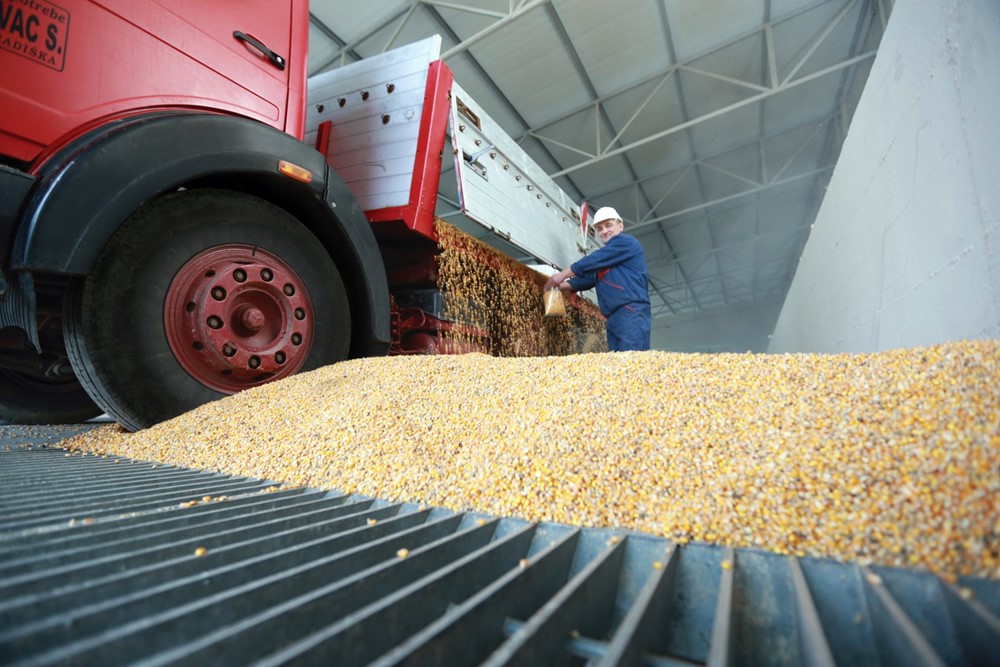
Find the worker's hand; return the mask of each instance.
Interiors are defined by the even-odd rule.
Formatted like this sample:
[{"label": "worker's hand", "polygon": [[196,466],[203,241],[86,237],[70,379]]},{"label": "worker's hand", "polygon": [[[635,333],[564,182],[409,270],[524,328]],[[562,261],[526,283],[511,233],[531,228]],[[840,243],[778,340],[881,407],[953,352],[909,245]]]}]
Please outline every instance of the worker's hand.
[{"label": "worker's hand", "polygon": [[571,269],[565,269],[550,277],[546,282],[544,289],[549,290],[555,288],[566,290],[571,289],[571,287],[566,281],[574,275]]}]

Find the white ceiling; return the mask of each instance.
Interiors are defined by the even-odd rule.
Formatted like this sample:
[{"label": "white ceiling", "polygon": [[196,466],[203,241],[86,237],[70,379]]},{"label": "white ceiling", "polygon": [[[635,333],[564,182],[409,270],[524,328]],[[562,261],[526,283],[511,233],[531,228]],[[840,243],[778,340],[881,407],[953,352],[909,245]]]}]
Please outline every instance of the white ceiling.
[{"label": "white ceiling", "polygon": [[[677,319],[686,321],[769,305],[784,299],[884,29],[891,0],[381,0],[311,0],[310,75],[436,34],[442,35],[442,54],[459,83],[575,200],[616,207],[646,250],[655,329]],[[456,210],[444,190],[438,214]]]}]

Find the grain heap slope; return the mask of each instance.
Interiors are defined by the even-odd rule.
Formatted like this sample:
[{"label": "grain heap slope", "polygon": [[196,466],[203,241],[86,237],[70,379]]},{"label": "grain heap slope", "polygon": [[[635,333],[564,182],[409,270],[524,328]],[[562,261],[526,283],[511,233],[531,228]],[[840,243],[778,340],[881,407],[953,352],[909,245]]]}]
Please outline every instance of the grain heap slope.
[{"label": "grain heap slope", "polygon": [[140,459],[437,506],[588,526],[623,527],[668,537],[681,543],[692,540],[891,565],[922,566],[946,575],[969,574],[1000,579],[1000,341],[979,341],[871,354],[833,355],[678,354],[653,351],[503,359],[486,355],[388,357],[343,362],[231,396],[144,431],[128,434],[111,425],[70,440],[73,450]]}]

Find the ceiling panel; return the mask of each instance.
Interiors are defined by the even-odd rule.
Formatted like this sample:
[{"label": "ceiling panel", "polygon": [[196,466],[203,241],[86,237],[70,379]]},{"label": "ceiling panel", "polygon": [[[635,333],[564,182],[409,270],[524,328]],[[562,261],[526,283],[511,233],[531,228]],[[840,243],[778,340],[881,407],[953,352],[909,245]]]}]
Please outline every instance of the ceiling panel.
[{"label": "ceiling panel", "polygon": [[608,96],[620,91],[623,83],[642,80],[660,73],[671,63],[665,31],[656,8],[657,0],[633,0],[629,2],[609,2],[605,0],[555,0],[552,5],[564,27],[565,35],[561,36],[578,55],[598,96]]},{"label": "ceiling panel", "polygon": [[735,2],[731,0],[703,0],[699,2],[691,2],[687,0],[663,0],[677,57],[680,62],[690,60],[710,51],[717,47],[758,28],[764,21],[765,2]]}]

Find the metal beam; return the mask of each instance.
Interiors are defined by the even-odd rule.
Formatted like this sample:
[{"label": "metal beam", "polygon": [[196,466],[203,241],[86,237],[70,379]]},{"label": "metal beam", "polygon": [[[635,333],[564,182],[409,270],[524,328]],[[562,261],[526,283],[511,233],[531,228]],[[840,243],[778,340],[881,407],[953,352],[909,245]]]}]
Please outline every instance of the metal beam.
[{"label": "metal beam", "polygon": [[[790,263],[796,263],[799,258],[786,256],[770,260],[760,265],[745,264],[739,267],[728,269],[724,275],[731,276],[743,275],[758,268],[762,268],[775,267],[784,268]],[[703,276],[699,276],[692,279],[691,284],[702,288],[700,294],[705,294],[708,287],[720,279],[723,273],[714,273]],[[680,285],[676,285],[665,284],[664,287],[668,289],[683,289]],[[775,274],[772,279],[779,277],[779,274]]]},{"label": "metal beam", "polygon": [[[600,104],[648,84],[653,81],[674,74],[678,68],[688,65],[708,56],[719,52],[754,35],[763,31],[770,31],[771,27],[792,19],[830,2],[830,0],[817,0],[819,1],[791,12],[771,23],[751,29],[705,51],[701,52],[681,63],[673,63],[663,69],[590,102],[563,113],[529,130],[535,132],[556,124],[588,109],[596,104]],[[776,64],[774,70],[773,88],[778,86]],[[595,153],[600,152],[600,141],[595,144]],[[773,42],[771,48],[771,58],[774,59]]]},{"label": "metal beam", "polygon": [[471,13],[498,19],[503,19],[509,16],[512,12],[505,13],[467,5],[462,5],[449,2],[445,2],[441,0],[419,0],[424,4]]},{"label": "metal beam", "polygon": [[773,181],[768,184],[723,197],[678,211],[653,219],[632,227],[633,232],[638,227],[644,227],[661,223],[668,220],[713,206],[740,198],[760,193],[804,179],[812,177],[833,170],[834,164],[823,167],[789,177],[779,181]]},{"label": "metal beam", "polygon": [[340,49],[336,54],[311,71],[310,75],[323,72],[345,54],[349,54],[358,60],[363,58],[354,48],[359,45],[384,28],[403,17],[403,24],[413,10],[413,4],[390,17],[385,21],[371,29],[360,38],[349,45],[334,34],[326,24],[310,13],[310,19],[313,24],[339,45]]},{"label": "metal beam", "polygon": [[647,270],[653,270],[660,269],[669,266],[678,262],[695,258],[720,251],[755,243],[761,240],[784,236],[793,233],[808,230],[812,223],[795,226],[789,229],[773,232],[769,232],[764,234],[756,233],[746,238],[724,244],[712,249],[694,253],[686,254],[681,257],[670,259],[666,259],[654,262],[647,263]]},{"label": "metal beam", "polygon": [[[780,293],[786,293],[791,279],[792,271],[786,271],[781,274],[761,281],[757,294],[746,298],[739,297],[732,299],[732,303],[726,303],[723,299],[702,293],[701,305],[696,307],[691,299],[671,299],[669,309],[666,302],[652,305],[652,318],[654,322],[661,318],[705,311],[721,306],[735,305],[735,303],[757,303],[772,295]],[[770,263],[794,269],[798,258],[779,260]]]},{"label": "metal beam", "polygon": [[616,149],[611,150],[574,165],[550,174],[554,178],[574,172],[646,144],[669,136],[722,115],[768,98],[863,61],[874,57],[877,52],[873,50],[790,82],[784,83],[775,90],[753,96],[653,134]]},{"label": "metal beam", "polygon": [[[678,62],[667,10],[664,2],[658,2],[657,6],[659,10],[665,40],[669,58],[673,63]],[[673,78],[682,119],[689,119],[689,114],[683,88],[679,77],[675,76]],[[677,256],[666,232],[661,226],[659,230],[660,235],[671,251],[671,255]],[[705,191],[700,172],[695,167],[695,174],[700,194],[704,199]],[[677,264],[677,268],[683,278],[688,282],[688,277],[682,265]],[[715,245],[714,235],[709,224],[708,228],[711,245]],[[693,289],[689,288],[691,297],[697,305],[698,300]],[[693,143],[689,137],[688,145],[692,147],[691,160],[695,158],[693,150]],[[634,231],[630,227],[629,232]],[[656,209],[650,208],[651,211]]]},{"label": "metal beam", "polygon": [[[673,168],[668,171],[650,175],[639,181],[640,185],[654,180],[664,178],[682,169],[686,172],[680,175],[681,179],[694,166],[700,164],[707,166],[706,161],[732,153],[761,142],[771,140],[812,127],[817,124],[827,123],[836,118],[836,114],[830,114],[811,120],[805,124],[779,131],[771,134],[763,135],[749,142],[735,146],[725,148],[719,152],[707,155],[682,167]],[[609,196],[623,188],[617,188],[614,190],[590,195],[594,200]],[[765,176],[761,183],[754,182],[753,185],[766,185],[769,179]],[[646,214],[643,221],[651,215]],[[676,182],[672,187],[676,187]]]},{"label": "metal beam", "polygon": [[699,69],[685,65],[679,65],[677,69],[708,78],[714,79],[759,92],[766,92],[772,89],[772,87],[756,84],[739,79]]},{"label": "metal beam", "polygon": [[858,0],[849,0],[838,14],[830,21],[818,37],[803,56],[786,76],[782,83],[783,85],[789,83],[808,60],[822,44],[830,34],[843,19]]},{"label": "metal beam", "polygon": [[[445,60],[455,55],[466,51],[475,43],[501,29],[511,22],[540,6],[549,4],[550,0],[531,0],[513,8],[501,18],[491,25],[468,38],[460,41],[453,47],[442,54],[440,59]],[[418,0],[430,8],[436,3],[425,0]]]}]

